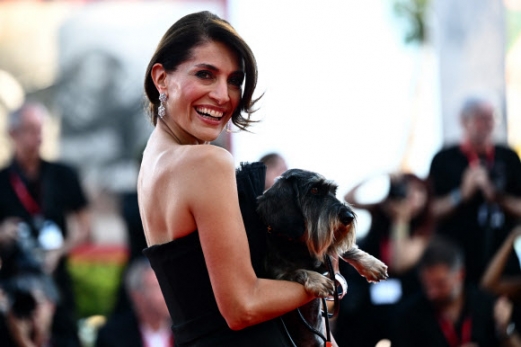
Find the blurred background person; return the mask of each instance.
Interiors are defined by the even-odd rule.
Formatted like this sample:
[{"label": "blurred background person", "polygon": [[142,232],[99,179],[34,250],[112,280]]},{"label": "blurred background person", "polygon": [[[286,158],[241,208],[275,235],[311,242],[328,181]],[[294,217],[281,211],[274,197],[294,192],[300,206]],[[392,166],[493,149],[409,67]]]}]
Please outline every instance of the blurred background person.
[{"label": "blurred background person", "polygon": [[[125,283],[124,278],[129,266],[134,260],[143,256],[142,252],[147,246],[142,222],[138,204],[137,190],[134,189],[122,192],[119,195],[120,214],[124,222],[126,234],[126,245],[128,249],[128,258],[124,265],[124,269],[122,272],[122,276],[116,296],[115,304],[112,313],[119,313],[128,310],[131,306],[125,287]],[[133,157],[135,161],[139,166],[141,163],[142,153],[145,146],[143,144]]]},{"label": "blurred background person", "polygon": [[[55,343],[60,346],[79,346],[77,331],[74,296],[70,277],[66,268],[66,258],[74,248],[88,239],[90,231],[90,221],[86,198],[75,170],[66,164],[49,162],[40,158],[40,148],[42,141],[42,129],[47,110],[41,103],[25,103],[22,107],[9,115],[8,131],[14,147],[13,157],[10,163],[0,171],[0,223],[13,235],[13,223],[16,223],[16,236],[12,238],[15,245],[21,245],[31,253],[36,262],[40,261],[42,269],[53,277],[59,289],[60,299],[54,316],[52,332]],[[75,226],[68,229],[69,217]]]},{"label": "blurred background person", "polygon": [[521,235],[521,226],[516,226],[511,232],[498,250],[489,264],[481,280],[481,287],[485,290],[501,298],[496,307],[496,313],[501,321],[499,331],[509,335],[517,335],[511,339],[518,342],[515,346],[521,346],[521,335],[518,333],[521,326],[521,275],[513,276],[505,275],[504,271],[509,259],[515,251],[515,243]]},{"label": "blurred background person", "polygon": [[265,190],[271,187],[274,183],[276,178],[280,176],[283,173],[288,170],[288,166],[283,156],[278,153],[273,152],[264,155],[258,160],[266,165],[266,179]]},{"label": "blurred background person", "polygon": [[355,208],[366,210],[371,214],[371,223],[368,233],[357,242],[360,248],[378,258],[388,265],[389,279],[379,283],[369,283],[344,262],[340,262],[340,270],[349,283],[349,294],[342,299],[340,312],[336,326],[337,332],[335,336],[340,345],[373,347],[380,340],[388,337],[390,333],[388,329],[393,318],[393,309],[400,299],[419,290],[419,285],[414,268],[429,240],[433,229],[432,219],[430,215],[430,195],[427,183],[415,175],[408,173],[389,174],[389,191],[382,201],[370,204],[361,202],[357,193],[365,181],[358,184],[345,195],[344,199]]},{"label": "blurred background person", "polygon": [[494,298],[473,285],[465,283],[465,264],[463,252],[455,243],[450,240],[436,236],[430,242],[418,264],[418,272],[423,291],[403,301],[398,307],[392,323],[392,345],[402,347],[446,347],[459,347],[512,346],[507,338],[500,339],[494,313]]},{"label": "blurred background person", "polygon": [[[460,119],[463,130],[463,137],[460,143],[443,149],[436,154],[432,160],[429,175],[434,195],[433,206],[433,214],[437,220],[437,232],[456,241],[465,252],[466,261],[467,281],[478,284],[487,265],[521,215],[521,163],[517,153],[504,145],[494,144],[493,137],[494,128],[496,123],[494,105],[483,97],[470,97],[464,102],[460,114]],[[519,262],[513,253],[505,268],[505,274],[520,274]]]},{"label": "blurred background person", "polygon": [[147,259],[143,257],[138,257],[131,263],[126,273],[125,282],[125,287],[131,303],[131,310],[113,315],[99,331],[95,347],[112,347],[116,346],[135,347],[173,347],[174,338],[170,326],[171,322],[169,313],[161,292],[157,279]]},{"label": "blurred background person", "polygon": [[32,273],[28,270],[0,280],[0,339],[2,347],[56,347],[61,345],[54,340],[51,331],[51,325],[56,305],[59,299],[57,289],[51,277],[43,273]]},{"label": "blurred background person", "polygon": [[521,347],[521,335],[517,327],[519,323],[519,316],[514,317],[514,305],[506,296],[502,296],[497,299],[494,309],[494,312],[496,324],[496,330],[498,335],[504,346],[513,347]]}]

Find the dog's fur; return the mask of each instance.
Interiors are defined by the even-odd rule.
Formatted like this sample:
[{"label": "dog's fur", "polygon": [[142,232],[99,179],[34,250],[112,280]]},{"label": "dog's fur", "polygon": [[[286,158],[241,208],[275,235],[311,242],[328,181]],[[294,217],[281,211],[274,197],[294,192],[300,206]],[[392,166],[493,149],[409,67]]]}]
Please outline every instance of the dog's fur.
[{"label": "dog's fur", "polygon": [[[334,261],[341,259],[349,263],[371,283],[387,278],[387,265],[357,247],[354,226],[355,215],[349,206],[336,198],[336,185],[318,173],[297,169],[287,171],[277,179],[274,185],[258,198],[258,212],[268,229],[268,254],[266,260],[266,269],[272,278],[294,281],[303,284],[307,291],[319,297],[326,297],[335,291],[335,285],[332,280],[321,274],[328,270],[323,263],[327,253]],[[324,342],[303,326],[296,312],[291,312],[283,317],[292,338],[298,346],[320,346]],[[320,311],[321,301],[317,299],[300,308],[301,313],[315,330],[324,331]]]}]

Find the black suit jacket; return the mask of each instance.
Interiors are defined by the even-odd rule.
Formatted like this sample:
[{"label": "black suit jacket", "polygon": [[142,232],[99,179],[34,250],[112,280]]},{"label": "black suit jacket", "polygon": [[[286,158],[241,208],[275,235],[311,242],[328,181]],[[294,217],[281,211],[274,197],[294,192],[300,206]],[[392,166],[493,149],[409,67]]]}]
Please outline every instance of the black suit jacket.
[{"label": "black suit jacket", "polygon": [[[393,330],[392,345],[398,347],[449,347],[436,318],[435,311],[427,299],[422,293],[405,301],[398,308]],[[476,288],[468,288],[465,292],[465,305],[472,320],[471,334],[472,342],[478,343],[480,347],[496,347],[500,345],[496,335],[493,314],[494,298]]]}]

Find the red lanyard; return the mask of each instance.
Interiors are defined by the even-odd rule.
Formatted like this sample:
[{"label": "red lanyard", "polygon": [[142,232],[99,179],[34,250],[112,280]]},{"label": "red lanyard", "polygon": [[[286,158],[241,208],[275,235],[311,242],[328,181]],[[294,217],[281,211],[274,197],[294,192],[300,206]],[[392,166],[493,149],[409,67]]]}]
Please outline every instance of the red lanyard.
[{"label": "red lanyard", "polygon": [[452,323],[448,320],[438,316],[438,322],[441,329],[450,347],[458,347],[463,344],[471,342],[472,321],[470,317],[466,317],[462,324],[461,330],[461,334],[459,337]]},{"label": "red lanyard", "polygon": [[32,216],[39,214],[41,211],[41,207],[32,196],[29,192],[27,188],[20,177],[15,172],[11,171],[10,178],[10,182],[17,196],[24,207]]},{"label": "red lanyard", "polygon": [[[469,142],[465,142],[460,145],[460,149],[466,156],[469,162],[469,166],[474,167],[480,164],[480,159],[477,153]],[[488,168],[493,167],[495,158],[494,147],[492,146],[487,147],[485,152],[486,160]]]}]

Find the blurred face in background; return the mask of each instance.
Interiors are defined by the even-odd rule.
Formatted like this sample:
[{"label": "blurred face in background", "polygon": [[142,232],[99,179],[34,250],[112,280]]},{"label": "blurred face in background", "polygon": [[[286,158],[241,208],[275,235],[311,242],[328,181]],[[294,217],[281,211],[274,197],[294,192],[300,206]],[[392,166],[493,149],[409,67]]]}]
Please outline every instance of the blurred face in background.
[{"label": "blurred face in background", "polygon": [[16,158],[23,161],[30,160],[35,160],[39,159],[39,153],[42,142],[42,133],[44,114],[42,110],[37,107],[29,107],[23,111],[20,121],[18,125],[10,129],[10,135],[13,142]]},{"label": "blurred face in background", "polygon": [[417,216],[424,208],[427,203],[427,191],[425,187],[421,183],[414,181],[410,181],[407,188],[407,196],[406,198],[411,209],[411,213],[412,217]]},{"label": "blurred face in background", "polygon": [[153,311],[158,313],[161,316],[165,318],[170,318],[169,313],[163,296],[157,279],[153,270],[146,271],[144,282],[146,290],[145,294],[147,298],[147,301]]},{"label": "blurred face in background", "polygon": [[437,307],[443,307],[451,303],[458,298],[462,294],[463,286],[464,272],[462,268],[452,269],[447,264],[437,264],[420,269],[420,278],[425,294],[430,302],[434,304]]},{"label": "blurred face in background", "polygon": [[284,172],[288,170],[287,165],[284,159],[280,157],[279,157],[271,164],[267,165],[266,175],[265,180],[265,189],[267,189],[271,187],[274,183],[276,178],[282,175]]},{"label": "blurred face in background", "polygon": [[494,129],[495,123],[494,109],[491,104],[482,103],[471,112],[463,117],[462,123],[465,134],[468,141],[475,146],[479,147],[487,144],[492,141],[492,137]]}]

